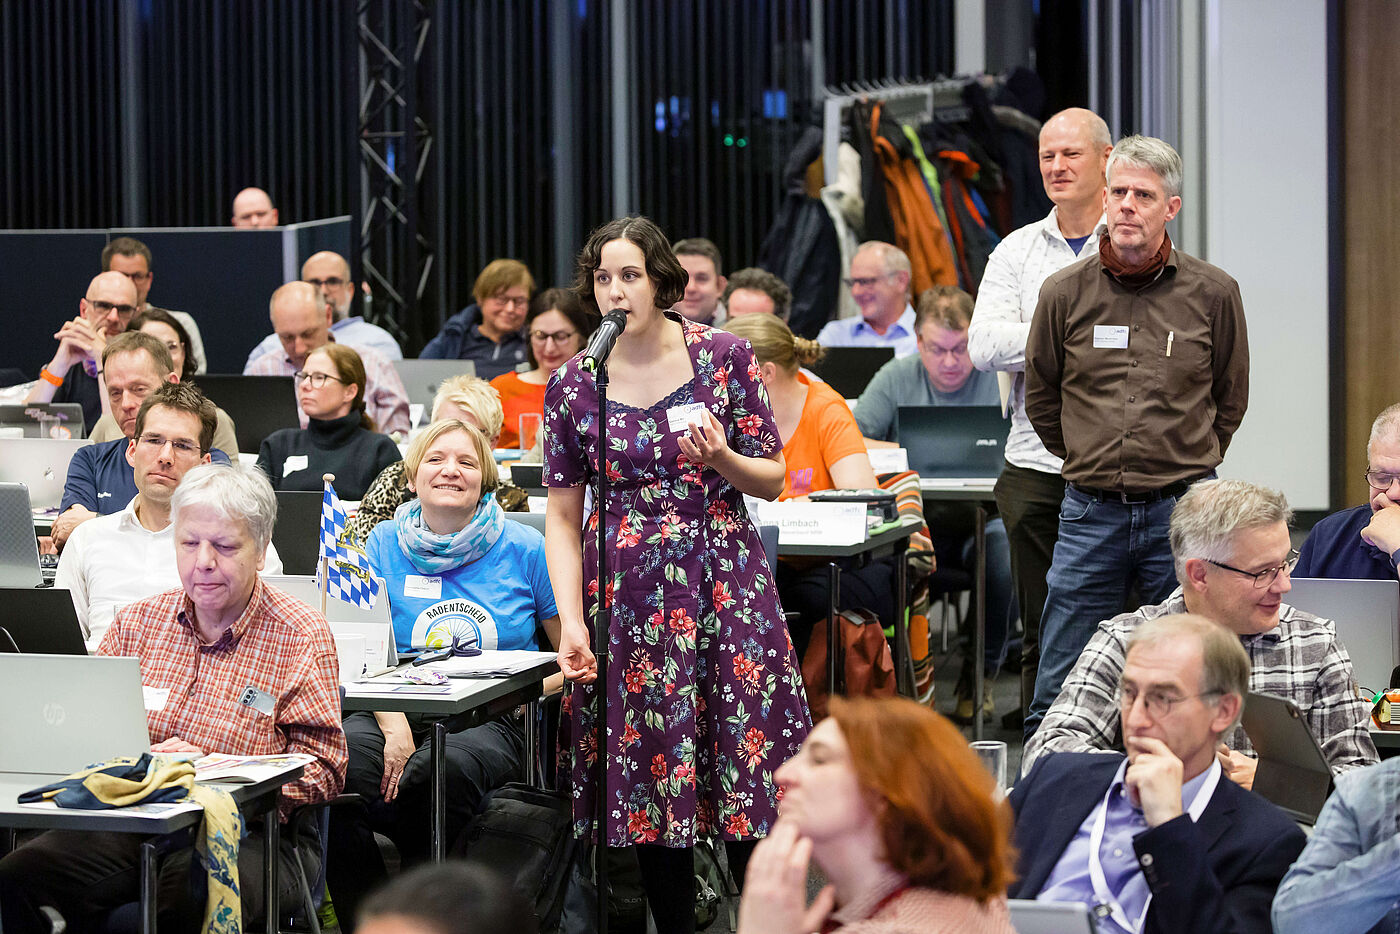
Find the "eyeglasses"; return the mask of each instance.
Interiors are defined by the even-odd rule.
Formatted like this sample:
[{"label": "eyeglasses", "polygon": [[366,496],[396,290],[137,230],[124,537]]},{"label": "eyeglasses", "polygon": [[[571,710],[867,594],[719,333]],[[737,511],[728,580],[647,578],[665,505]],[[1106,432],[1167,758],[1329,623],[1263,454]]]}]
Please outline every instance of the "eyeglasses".
[{"label": "eyeglasses", "polygon": [[557,344],[563,344],[576,336],[578,332],[574,330],[554,332],[547,332],[536,330],[532,330],[529,335],[532,341],[543,344],[552,341]]},{"label": "eyeglasses", "polygon": [[148,451],[158,454],[168,443],[175,453],[185,456],[199,456],[202,452],[199,444],[185,439],[168,439],[156,434],[142,434],[137,441]]},{"label": "eyeglasses", "polygon": [[127,304],[121,304],[119,305],[100,300],[88,300],[88,304],[91,305],[103,318],[115,310],[120,317],[129,317],[135,313],[135,306]]},{"label": "eyeglasses", "polygon": [[1400,478],[1400,473],[1395,473],[1391,472],[1368,469],[1365,474],[1365,479],[1370,487],[1377,490],[1388,490],[1393,483]]},{"label": "eyeglasses", "polygon": [[1272,585],[1280,573],[1291,572],[1298,562],[1300,552],[1293,550],[1289,554],[1284,563],[1255,572],[1243,570],[1208,558],[1204,559],[1209,563],[1226,570],[1251,578],[1256,589],[1261,589]]},{"label": "eyeglasses", "polygon": [[[1142,696],[1143,703],[1149,715],[1156,719],[1166,718],[1177,704],[1190,700],[1220,695],[1225,692],[1215,690],[1187,696],[1179,696],[1158,691],[1152,691]],[[1128,685],[1120,685],[1117,692],[1120,711],[1131,710],[1140,694],[1135,687]]]},{"label": "eyeglasses", "polygon": [[338,288],[346,284],[346,280],[339,277],[330,277],[322,279],[316,279],[314,278],[302,280],[318,288],[328,287],[333,289]]},{"label": "eyeglasses", "polygon": [[841,280],[848,289],[852,289],[858,287],[864,289],[873,288],[879,281],[890,277],[896,273],[887,273],[882,275],[874,277],[862,277],[856,278],[846,277]]},{"label": "eyeglasses", "polygon": [[515,297],[500,295],[491,296],[491,300],[498,302],[503,305],[524,308],[528,306],[529,301],[529,297]]},{"label": "eyeglasses", "polygon": [[313,389],[320,389],[325,385],[327,380],[333,380],[344,385],[346,383],[344,380],[329,374],[316,372],[299,371],[293,374],[294,380],[299,384],[303,382],[309,382]]}]

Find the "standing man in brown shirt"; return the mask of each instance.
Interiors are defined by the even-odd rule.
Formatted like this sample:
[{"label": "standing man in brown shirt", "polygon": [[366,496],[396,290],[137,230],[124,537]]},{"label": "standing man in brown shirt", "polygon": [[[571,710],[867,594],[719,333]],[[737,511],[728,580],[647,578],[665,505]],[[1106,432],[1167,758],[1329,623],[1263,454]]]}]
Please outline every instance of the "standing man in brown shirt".
[{"label": "standing man in brown shirt", "polygon": [[1041,622],[1041,661],[1025,733],[1031,737],[1098,623],[1121,612],[1132,583],[1144,603],[1162,602],[1176,585],[1167,527],[1175,503],[1193,481],[1212,476],[1246,410],[1249,364],[1244,313],[1237,283],[1220,269],[1174,249],[1165,226],[1181,209],[1181,159],[1173,148],[1159,139],[1131,135],[1118,143],[1108,160],[1105,205],[1108,229],[1096,254],[1047,278],[1031,323],[1026,358],[1026,412],[1048,451],[1064,459],[1065,492]]}]

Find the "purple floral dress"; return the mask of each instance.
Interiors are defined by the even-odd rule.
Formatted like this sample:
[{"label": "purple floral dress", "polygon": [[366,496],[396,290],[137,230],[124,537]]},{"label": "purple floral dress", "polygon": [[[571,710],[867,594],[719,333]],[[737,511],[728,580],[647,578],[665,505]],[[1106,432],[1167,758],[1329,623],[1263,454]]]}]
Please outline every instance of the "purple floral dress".
[{"label": "purple floral dress", "polygon": [[[608,846],[652,843],[681,848],[710,835],[737,840],[767,836],[777,815],[778,789],[772,773],[798,750],[811,725],[795,654],[780,610],[773,577],[740,493],[713,469],[697,467],[684,456],[667,425],[667,410],[693,401],[705,404],[726,429],[730,448],[747,456],[768,456],[782,445],[750,345],[740,338],[686,321],[682,325],[695,376],[648,410],[609,401],[607,467],[610,484],[605,541],[612,543],[606,592],[612,603],[608,689]],[[557,371],[545,394],[545,485],[562,488],[593,482],[598,466],[597,386],[575,358]],[[593,836],[596,686],[570,685],[565,691],[559,767],[572,775],[576,835]],[[584,535],[584,616],[591,632],[598,599],[595,512]]]}]

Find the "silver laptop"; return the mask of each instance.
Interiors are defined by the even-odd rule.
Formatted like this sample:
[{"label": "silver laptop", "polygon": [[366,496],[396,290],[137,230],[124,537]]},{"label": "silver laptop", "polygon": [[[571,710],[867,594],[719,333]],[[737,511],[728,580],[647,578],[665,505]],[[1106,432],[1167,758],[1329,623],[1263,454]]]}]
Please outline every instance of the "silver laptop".
[{"label": "silver laptop", "polygon": [[1291,591],[1283,596],[1285,602],[1301,610],[1335,622],[1338,640],[1350,656],[1357,682],[1372,693],[1386,689],[1393,670],[1400,662],[1400,581],[1293,578]]},{"label": "silver laptop", "polygon": [[1092,911],[1087,905],[1076,903],[1044,902],[1026,899],[1009,899],[1008,904],[1013,928],[1020,934],[1096,934],[1096,927]]},{"label": "silver laptop", "polygon": [[80,439],[86,435],[82,405],[77,403],[25,403],[0,405],[0,427],[21,429],[25,438],[67,438]]},{"label": "silver laptop", "polygon": [[43,585],[45,578],[41,569],[33,518],[27,489],[23,483],[0,483],[0,587],[38,587]]},{"label": "silver laptop", "polygon": [[101,657],[64,655],[0,654],[0,750],[0,772],[27,772],[66,774],[115,756],[140,755],[150,747],[138,658],[130,657]]},{"label": "silver laptop", "polygon": [[393,366],[405,385],[410,403],[423,405],[425,409],[425,421],[431,417],[431,406],[438,387],[446,379],[460,375],[475,375],[474,361],[466,360],[417,359],[393,360]]},{"label": "silver laptop", "polygon": [[18,482],[27,485],[32,507],[42,509],[56,508],[60,505],[69,464],[75,452],[90,442],[79,439],[66,440],[31,438],[18,439],[0,438],[0,482]]}]

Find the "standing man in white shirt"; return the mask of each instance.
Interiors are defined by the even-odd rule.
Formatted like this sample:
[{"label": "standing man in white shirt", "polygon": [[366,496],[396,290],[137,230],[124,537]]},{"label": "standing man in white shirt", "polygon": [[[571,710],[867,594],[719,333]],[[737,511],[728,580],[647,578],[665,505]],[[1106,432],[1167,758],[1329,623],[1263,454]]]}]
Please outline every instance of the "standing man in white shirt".
[{"label": "standing man in white shirt", "polygon": [[860,316],[829,321],[819,333],[816,341],[824,346],[893,346],[896,358],[916,353],[915,312],[909,301],[912,267],[908,256],[896,246],[880,241],[868,241],[860,246],[852,259],[849,277],[844,280],[860,310]]},{"label": "standing man in white shirt", "polygon": [[[216,423],[216,407],[191,383],[163,383],[145,398],[137,414],[135,431],[127,446],[126,459],[132,465],[137,493],[123,511],[89,520],[77,526],[67,541],[56,574],[55,587],[69,590],[86,638],[100,641],[120,607],[180,586],[170,514],[170,499],[187,470],[209,461]],[[268,543],[263,574],[280,574],[283,568],[272,543]]]},{"label": "standing man in white shirt", "polygon": [[1104,200],[1106,162],[1113,148],[1110,131],[1104,120],[1089,110],[1073,108],[1057,113],[1044,124],[1039,139],[1039,162],[1044,188],[1054,207],[1045,219],[1010,233],[992,253],[981,283],[969,332],[969,354],[978,369],[1006,372],[1012,380],[1012,424],[1005,450],[1006,464],[995,486],[996,502],[1009,539],[1013,577],[1025,632],[1022,649],[1022,711],[1023,717],[1033,696],[1039,661],[1039,623],[1047,592],[1046,579],[1058,533],[1059,513],[1064,493],[1061,459],[1048,452],[1030,423],[1025,410],[1025,353],[1030,324],[1043,282],[1054,272],[1095,253],[1100,235],[1105,231]]}]

